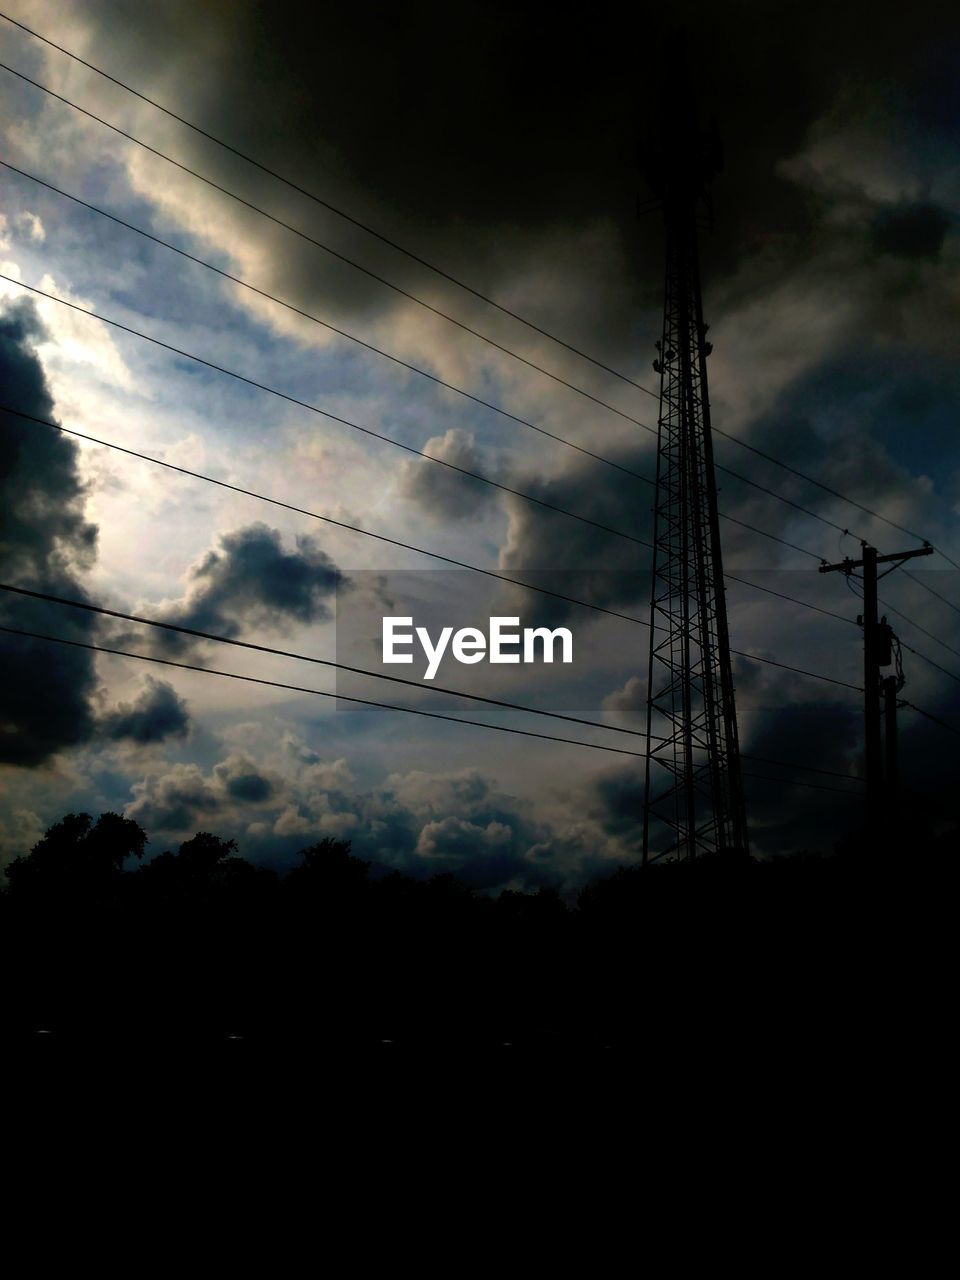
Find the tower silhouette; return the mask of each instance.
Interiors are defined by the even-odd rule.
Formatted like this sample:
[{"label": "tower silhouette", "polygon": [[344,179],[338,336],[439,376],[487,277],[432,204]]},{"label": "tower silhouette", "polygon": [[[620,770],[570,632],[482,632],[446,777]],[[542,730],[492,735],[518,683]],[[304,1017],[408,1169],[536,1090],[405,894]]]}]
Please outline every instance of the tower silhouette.
[{"label": "tower silhouette", "polygon": [[689,91],[684,89],[683,52],[678,48],[668,60],[673,74],[657,139],[647,153],[648,178],[663,210],[666,238],[666,267],[663,327],[654,369],[661,375],[647,697],[643,861],[746,852],[748,843],[726,609],[711,433],[706,360],[712,349],[703,319],[697,226],[710,211],[709,186],[723,164],[717,131],[700,128]]}]

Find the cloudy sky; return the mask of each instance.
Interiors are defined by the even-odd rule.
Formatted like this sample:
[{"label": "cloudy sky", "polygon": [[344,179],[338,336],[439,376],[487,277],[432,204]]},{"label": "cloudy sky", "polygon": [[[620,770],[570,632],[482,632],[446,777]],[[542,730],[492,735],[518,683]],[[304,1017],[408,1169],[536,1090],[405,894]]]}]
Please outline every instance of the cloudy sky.
[{"label": "cloudy sky", "polygon": [[[290,179],[288,186],[73,59],[1,19],[0,354],[3,405],[358,528],[643,618],[650,514],[655,399],[569,349],[574,347],[650,389],[662,298],[662,229],[636,206],[649,195],[637,158],[659,117],[661,11],[593,5],[587,19],[558,23],[552,6],[490,4],[297,7],[263,3],[4,0],[3,12]],[[720,437],[723,538],[734,649],[856,685],[860,677],[859,603],[840,575],[818,575],[815,558],[852,556],[865,536],[885,552],[915,546],[917,532],[960,563],[957,342],[960,307],[958,32],[931,3],[862,23],[853,6],[683,5],[702,108],[716,115],[726,154],[703,251],[714,424],[882,514],[905,533]],[[452,870],[486,886],[576,883],[638,852],[643,762],[623,755],[495,732],[2,635],[0,853],[11,858],[66,810],[121,810],[147,828],[154,853],[203,828],[238,839],[242,854],[278,866],[321,835],[347,836],[366,858],[419,873]],[[573,626],[579,657],[572,672],[487,674],[484,693],[639,729],[648,631],[630,621],[562,604],[355,532],[0,413],[0,536],[4,581],[314,656],[371,665],[370,636],[358,622],[396,599],[455,600],[458,626],[498,611]],[[818,782],[859,792],[860,701],[850,688],[737,656],[741,743],[748,755],[818,766],[854,778]],[[939,554],[883,581],[881,594],[905,647],[906,699],[960,724],[960,575]],[[329,691],[339,688],[329,667],[185,639],[5,595],[1,624]],[[860,816],[856,799],[757,775],[817,782],[817,775],[747,764],[752,846],[761,854],[829,844]],[[351,677],[339,691],[631,750],[638,739]],[[904,778],[941,815],[956,759],[954,734],[904,709]],[[76,202],[91,204],[250,285],[250,290]],[[24,80],[26,76],[177,161],[182,169]],[[428,262],[570,345],[563,346],[428,268]],[[83,315],[64,303],[111,318],[205,364]],[[497,481],[494,487],[417,457],[413,449]],[[771,588],[841,616],[831,617],[769,595]]]}]

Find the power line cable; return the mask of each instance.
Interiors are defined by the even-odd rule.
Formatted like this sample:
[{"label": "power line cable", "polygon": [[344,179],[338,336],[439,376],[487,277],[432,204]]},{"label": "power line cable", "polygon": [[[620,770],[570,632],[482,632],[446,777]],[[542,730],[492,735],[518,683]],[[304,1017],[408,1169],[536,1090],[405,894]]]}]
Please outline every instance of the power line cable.
[{"label": "power line cable", "polygon": [[[373,279],[552,380],[652,434],[657,435],[656,429],[485,335],[359,264],[322,242],[146,143],[92,112],[1,61],[0,68],[116,133],[131,142],[317,247]],[[715,469],[726,473],[777,499],[834,529],[843,531],[840,525],[826,517],[716,462]],[[764,455],[776,464],[821,487],[820,482],[768,455]],[[736,437],[714,427],[714,432],[754,452],[761,452]],[[841,499],[865,510],[869,509],[840,494]],[[878,514],[877,518],[900,529],[897,524]],[[633,384],[657,399],[655,394],[639,384]],[[941,550],[941,555],[956,567],[960,567]]]},{"label": "power line cable", "polygon": [[822,556],[796,543],[750,524],[740,519],[718,511],[718,515],[727,521],[782,545],[803,555],[822,563]]},{"label": "power line cable", "polygon": [[[655,549],[648,541],[546,501],[458,465],[436,457],[293,396],[172,345],[136,329],[0,272],[0,279],[155,345],[174,354],[235,379],[243,383],[405,451],[557,513],[635,543],[649,550]],[[845,622],[849,620],[820,607],[777,592],[733,575],[724,575],[753,589],[770,594]]]},{"label": "power line cable", "polygon": [[385,673],[332,660],[209,632],[175,623],[132,614],[95,604],[0,582],[0,590],[28,598],[162,630],[168,632],[275,656],[287,658],[424,691],[466,699],[505,709],[551,718],[603,730],[644,737],[646,732],[618,725],[611,725],[541,708],[527,706],[483,695]]},{"label": "power line cable", "polygon": [[157,346],[183,359],[187,359],[242,383],[404,451],[554,512],[650,549],[653,545],[645,540],[564,508],[444,459],[435,457],[421,450],[284,392],[175,346],[114,319],[105,316],[0,272],[0,279]]},{"label": "power line cable", "polygon": [[[356,704],[390,710],[523,736],[643,758],[646,753],[607,745],[571,739],[510,726],[495,725],[416,708],[306,687],[184,662],[46,634],[0,625],[0,632],[107,654],[132,658],[170,667],[198,672],[295,692],[315,695]],[[746,774],[759,779],[821,789],[840,790],[798,780],[762,775]],[[757,757],[744,757],[780,767],[801,769],[819,773],[829,772],[811,767]],[[846,774],[832,773],[835,777],[858,781]],[[858,795],[862,793],[844,789],[840,793]]]},{"label": "power line cable", "polygon": [[767,782],[775,782],[787,785],[797,786],[851,796],[862,799],[865,792],[844,788],[838,788],[823,784],[807,782],[795,779],[790,779],[741,770],[741,776],[756,780],[761,780]]},{"label": "power line cable", "polygon": [[922,579],[903,568],[901,572],[907,578],[936,598],[955,612],[960,614],[960,608],[938,592]]},{"label": "power line cable", "polygon": [[[239,148],[191,121],[91,62],[1,11],[3,19],[181,124],[187,128],[336,215],[475,297],[583,359],[654,399],[660,399],[657,393],[595,357],[560,338],[448,272],[328,200],[323,198]],[[716,433],[878,519],[901,532],[924,541],[922,537],[768,453],[718,428],[712,428]],[[50,92],[36,81],[29,81],[37,87]],[[139,145],[147,145],[134,138],[130,138]],[[82,111],[75,103],[67,103]],[[112,128],[106,121],[97,121]]]},{"label": "power line cable", "polygon": [[[576,348],[535,325],[521,316],[497,303],[492,299],[437,267],[393,241],[387,237],[348,214],[342,210],[289,180],[282,175],[264,165],[258,161],[242,152],[238,149],[223,141],[187,120],[152,100],[123,82],[103,71],[70,51],[41,35],[25,25],[16,21],[5,14],[0,13],[0,16],[40,40],[63,53],[92,70],[98,74],[118,85],[134,95],[165,113],[196,132],[214,142],[280,181],[314,201],[342,217],[356,226],[362,229],[368,233],[431,270],[435,272],[444,278],[469,292],[478,298],[493,306],[497,309],[533,329],[542,335],[549,338],[573,353],[578,355],[617,377],[651,396],[656,396],[649,389],[633,381],[615,370]],[[895,523],[879,513],[854,500],[849,498],[819,481],[769,455],[762,451],[738,439],[719,429],[716,429],[717,434],[740,444],[745,448],[793,474],[798,476],[804,479],[841,500],[848,502],[875,518],[881,520],[895,528],[913,537],[923,540],[920,535]],[[740,521],[734,520],[734,522],[742,525],[743,527],[767,537],[774,537],[774,535],[769,535],[765,531],[757,529]],[[815,554],[783,540],[774,538],[779,541],[795,550],[807,555],[813,555]],[[585,450],[581,450],[589,455],[614,466],[618,465],[600,457]],[[940,643],[943,644],[937,637],[928,632],[923,632]],[[931,660],[925,659],[923,655],[914,650],[909,650],[927,661]],[[959,568],[948,556],[944,555],[948,562]],[[579,446],[574,445],[570,442],[561,440],[561,442],[569,444],[574,448],[579,448]],[[528,423],[534,430],[543,430],[533,425]],[[394,287],[385,281],[381,281],[390,287]],[[891,608],[894,613],[899,612],[890,606],[886,606]],[[638,477],[646,480],[650,482],[648,477]],[[542,432],[547,435],[552,435],[552,433],[546,432]],[[824,610],[817,610],[824,613],[829,612]],[[838,615],[833,614],[829,616],[840,617]],[[562,438],[554,436],[551,438],[560,439]],[[949,601],[944,600],[944,603],[950,604]],[[817,608],[817,606],[808,606],[806,607]],[[37,87],[44,88],[44,86],[37,85]],[[756,585],[754,584],[746,583],[746,585]],[[245,283],[238,280],[237,283]],[[477,397],[469,397],[473,400]],[[929,714],[922,711],[921,714]],[[443,317],[449,319],[453,319],[450,317]],[[734,579],[740,581],[746,581],[739,579]],[[957,608],[951,604],[950,607]],[[137,139],[130,140],[137,142]],[[489,407],[497,408],[494,405]],[[938,664],[932,663],[935,667]],[[953,673],[945,672],[948,675]],[[621,534],[620,536],[630,536]],[[4,69],[11,70],[9,67]],[[459,323],[454,320],[453,323]],[[470,393],[461,393],[468,395]],[[790,597],[781,597],[787,599]],[[956,652],[954,649],[950,652]],[[804,602],[795,602],[798,603],[806,603]],[[193,175],[199,177],[201,175]],[[54,187],[50,189],[56,190]],[[417,298],[413,300],[419,301]],[[482,337],[484,335],[476,335]],[[455,387],[451,389],[457,390]],[[526,495],[518,495],[526,497]],[[67,101],[63,98],[62,101]],[[15,72],[13,74],[20,74]],[[191,255],[184,255],[189,257]],[[247,286],[252,288],[254,286]],[[516,354],[511,352],[510,354]],[[625,470],[625,468],[619,468]],[[926,585],[921,583],[920,585]],[[917,628],[923,630],[923,628]],[[937,668],[943,670],[943,668]],[[919,708],[914,709],[919,710]]]},{"label": "power line cable", "polygon": [[[960,570],[960,564],[940,548],[935,548],[938,554],[950,564],[952,568]],[[955,608],[957,606],[951,606]]]},{"label": "power line cable", "polygon": [[[860,783],[864,781],[860,777],[818,767],[783,761],[760,756],[750,753],[740,753],[740,758],[755,763],[760,763],[778,767],[798,769],[808,772],[836,778],[840,778],[855,783]],[[758,778],[763,775],[751,775]]]},{"label": "power line cable", "polygon": [[878,597],[878,602],[885,609],[919,631],[924,635],[939,644],[952,654],[960,659],[960,651],[950,645],[935,634],[925,628],[913,618],[897,609],[888,602]]},{"label": "power line cable", "polygon": [[787,472],[808,482],[830,495],[855,507],[866,514],[921,542],[927,541],[923,536],[891,520],[882,514],[784,462],[770,454],[723,430],[713,427],[713,432],[739,445],[750,452],[776,465]]},{"label": "power line cable", "polygon": [[[916,628],[952,653],[960,657],[960,653],[933,633],[929,631],[887,602],[878,597],[878,602],[891,612]],[[902,647],[943,674],[960,683],[960,677],[942,666],[924,654],[900,640]],[[859,576],[849,572],[843,575],[848,589],[859,599],[863,599],[863,587],[857,585],[860,581]]]},{"label": "power line cable", "polygon": [[[558,442],[590,458],[653,487],[657,484],[653,478],[574,442],[449,382],[290,303],[122,218],[1,159],[0,165],[67,200],[120,226],[249,291],[362,347],[379,356],[511,421]],[[817,553],[719,510],[722,519],[818,561],[822,558]]]},{"label": "power line cable", "polygon": [[[651,626],[648,620],[545,588],[491,569],[486,568],[327,516],[167,461],[113,442],[107,441],[34,415],[0,404],[0,412],[5,412],[68,435],[204,482],[399,548],[415,552],[465,570],[477,573],[602,614],[646,627]],[[747,660],[776,667],[806,677],[816,679],[861,693],[861,687],[822,673],[814,672],[745,651],[731,648],[731,653]]]},{"label": "power line cable", "polygon": [[[175,633],[270,655],[291,659],[409,687],[480,702],[499,708],[547,717],[598,729],[646,738],[646,730],[638,730],[619,725],[611,725],[561,713],[438,685],[393,675],[332,660],[187,627],[180,624],[127,613],[90,602],[77,600],[0,582],[0,590],[23,597]],[[820,773],[826,773],[833,777],[845,776],[829,770],[759,757],[744,755],[745,759],[754,759],[762,763]],[[661,735],[650,735],[662,741]]]},{"label": "power line cable", "polygon": [[723,576],[726,580],[733,581],[777,598],[803,607],[846,624],[856,625],[853,620],[845,616],[807,601],[800,600],[794,597],[732,574],[725,572]]},{"label": "power line cable", "polygon": [[941,727],[955,734],[960,735],[960,729],[937,716],[920,708],[914,704],[908,701],[902,701],[897,705],[913,710],[927,719],[937,724]]},{"label": "power line cable", "polygon": [[4,70],[107,128],[131,142],[207,185],[363,274],[512,358],[563,386],[649,430],[653,430],[583,389],[454,317],[428,302],[336,250],[330,246],[170,156],[12,67],[0,61],[0,69]]},{"label": "power line cable", "polygon": [[653,486],[655,482],[652,478],[596,453],[445,380],[436,375],[381,348],[251,283],[112,213],[13,165],[0,158],[1,166],[90,211],[273,303],[342,337],[391,362],[510,420],[561,443],[577,451]]},{"label": "power line cable", "polygon": [[[616,369],[560,338],[448,272],[366,223],[244,151],[193,122],[84,58],[1,11],[0,17],[40,41],[139,99],[187,128],[317,204],[475,297],[583,359],[654,399],[659,399],[658,394]],[[921,536],[768,453],[714,426],[714,432],[877,519],[910,536],[925,541]],[[49,92],[35,81],[29,82]],[[131,137],[139,145],[147,145]],[[67,103],[79,110],[76,104]],[[98,121],[110,127],[106,121]]]},{"label": "power line cable", "polygon": [[315,689],[183,662],[65,638],[0,625],[0,632],[60,644],[91,651],[132,658],[175,668],[200,672],[245,682],[367,706],[403,712],[409,714],[538,739],[558,742],[635,757],[643,757],[645,753],[608,745],[570,739],[515,727],[490,724],[436,712]]},{"label": "power line cable", "polygon": [[917,657],[942,674],[954,681],[960,684],[960,677],[913,647],[901,640],[902,647],[912,654]]},{"label": "power line cable", "polygon": [[330,202],[259,161],[250,155],[192,122],[76,54],[5,14],[0,13],[0,17],[45,43],[215,144],[324,208],[490,306],[631,386],[657,399],[656,393],[582,350],[560,338],[429,261]]}]

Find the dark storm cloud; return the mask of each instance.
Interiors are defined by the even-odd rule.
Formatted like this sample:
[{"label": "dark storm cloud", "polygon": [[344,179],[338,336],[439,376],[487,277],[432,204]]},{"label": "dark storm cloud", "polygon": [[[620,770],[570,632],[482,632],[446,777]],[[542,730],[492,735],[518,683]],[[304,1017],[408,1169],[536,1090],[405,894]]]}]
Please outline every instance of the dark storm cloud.
[{"label": "dark storm cloud", "polygon": [[[0,558],[4,578],[14,584],[74,598],[86,598],[76,574],[91,563],[95,553],[97,529],[83,518],[84,493],[77,469],[77,449],[72,442],[50,430],[0,410]],[[0,634],[0,762],[25,766],[40,765],[60,750],[89,740],[95,727],[90,702],[96,683],[92,653]],[[0,384],[4,401],[32,415],[49,419],[54,416],[54,405],[35,347],[44,335],[32,303],[10,305],[0,315]],[[84,641],[94,639],[95,621],[91,616],[5,595],[0,598],[0,624]]]},{"label": "dark storm cloud", "polygon": [[784,760],[815,761],[818,767],[853,776],[851,763],[858,748],[860,729],[860,709],[855,705],[832,702],[819,702],[778,708],[753,726],[749,744],[750,753],[763,756],[775,756]]},{"label": "dark storm cloud", "polygon": [[[548,478],[538,473],[511,476],[511,484],[547,504],[576,514],[596,524],[588,524],[509,495],[505,500],[509,515],[509,533],[500,554],[500,568],[545,589],[603,607],[636,605],[648,596],[647,550],[636,542],[607,531],[612,528],[648,542],[652,530],[652,489],[633,476],[580,458]],[[538,624],[572,616],[583,617],[582,609],[540,596],[536,602]],[[649,455],[638,448],[609,454],[614,461],[643,475],[650,467]],[[531,600],[517,589],[504,589],[523,602],[528,615]]]},{"label": "dark storm cloud", "polygon": [[625,841],[628,848],[638,849],[642,833],[644,802],[643,770],[632,765],[605,771],[593,781],[590,808],[591,816],[598,821],[603,830]]},{"label": "dark storm cloud", "polygon": [[[5,415],[0,460],[0,478],[5,486],[4,501],[0,510],[0,527],[6,571],[36,574],[55,568],[63,569],[89,564],[96,550],[96,527],[85,521],[83,514],[83,488],[77,472],[77,447],[64,437],[12,415]],[[35,348],[46,336],[32,301],[26,300],[8,305],[0,318],[0,353],[4,402],[35,416],[53,417],[54,404]]]},{"label": "dark storm cloud", "polygon": [[[909,114],[946,132],[946,121],[929,106],[948,92],[953,68],[941,54],[943,6],[921,0],[904,23],[901,10],[873,9],[866,32],[862,11],[820,1],[774,8],[759,0],[734,6],[703,2],[668,6],[593,5],[588,20],[563,21],[553,7],[479,3],[365,7],[340,4],[296,8],[253,0],[198,5],[182,0],[156,5],[100,0],[88,6],[90,54],[171,106],[333,201],[486,288],[508,288],[514,268],[510,236],[609,220],[622,246],[626,273],[618,306],[578,298],[579,317],[596,343],[630,338],[629,314],[659,295],[658,236],[635,216],[636,196],[648,193],[637,164],[638,144],[654,130],[663,78],[662,35],[683,22],[691,36],[694,91],[719,120],[727,158],[711,267],[727,272],[742,254],[783,235],[804,237],[820,215],[777,170],[777,162],[797,152],[810,126],[842,96]],[[380,252],[369,238],[183,132],[178,152],[224,181],[269,198],[271,207],[327,224],[341,248]],[[386,310],[397,303],[373,285],[293,243],[273,265],[278,282],[297,292],[323,290],[354,310]],[[424,282],[424,272],[392,255],[383,257],[400,283]],[[562,321],[577,324],[573,310]]]},{"label": "dark storm cloud", "polygon": [[909,258],[924,258],[935,262],[939,257],[946,234],[951,225],[951,218],[941,209],[931,204],[918,204],[879,210],[873,224],[873,238],[877,249],[881,252]]},{"label": "dark storm cloud", "polygon": [[[637,313],[659,308],[662,273],[658,220],[634,218],[635,195],[646,191],[634,163],[636,139],[650,128],[659,84],[661,10],[592,7],[587,21],[564,22],[554,9],[488,3],[369,8],[327,5],[305,14],[252,0],[152,5],[96,0],[83,9],[90,26],[87,56],[507,302],[533,247],[546,255],[535,318],[587,347],[636,359]],[[736,5],[681,5],[699,47],[702,100],[718,114],[728,165],[716,188],[718,223],[703,255],[714,282],[748,260],[755,267],[710,315],[715,323],[790,277],[798,289],[765,312],[754,337],[776,327],[791,335],[794,306],[813,294],[818,323],[828,329],[841,297],[816,292],[828,272],[854,301],[848,329],[812,374],[763,413],[756,440],[774,452],[875,504],[898,497],[905,479],[878,447],[865,448],[856,433],[887,431],[890,417],[869,400],[880,384],[909,392],[909,380],[891,376],[890,350],[861,355],[881,334],[898,341],[912,316],[930,317],[922,341],[952,341],[945,287],[936,294],[929,281],[947,259],[939,207],[900,194],[914,174],[896,174],[886,194],[854,192],[852,219],[835,218],[846,195],[791,178],[779,163],[806,147],[812,125],[839,106],[870,121],[861,150],[878,154],[887,111],[898,126],[915,118],[930,128],[929,153],[945,156],[956,114],[946,110],[954,67],[944,55],[940,6],[921,2],[903,19],[824,3],[774,7],[758,1]],[[198,570],[175,620],[226,633],[325,615],[328,570],[311,549],[286,553],[273,530],[229,534]],[[457,794],[431,812],[395,798],[365,809],[350,795],[330,800],[336,818],[358,809],[358,849],[433,868],[483,867],[504,840],[502,871],[521,877],[534,834],[501,807]],[[185,132],[177,132],[176,155],[359,258],[419,292],[436,288],[435,278]],[[630,569],[650,562],[647,550],[510,498],[511,531],[500,562],[510,570],[566,565]],[[397,305],[396,298],[299,243],[250,221],[266,285],[295,300],[314,296],[377,319]],[[652,491],[593,462],[515,482],[545,499],[646,538]],[[266,803],[274,783],[254,767],[238,766],[223,785],[183,771],[141,798],[160,825],[185,826],[232,802]],[[760,721],[751,749],[766,740],[774,757],[833,759],[847,732],[840,716],[821,708],[827,739],[806,719]],[[576,288],[596,275],[593,261],[571,263],[555,248],[598,219],[611,225],[623,279]],[[802,833],[776,816],[849,803],[805,791],[787,792],[751,782],[777,847],[795,847]],[[635,839],[640,800],[635,772],[599,784],[595,807],[605,831]],[[775,533],[796,516],[725,478],[720,505]],[[599,576],[568,593],[616,607],[636,605],[647,597],[643,580]],[[750,350],[733,381],[742,388],[780,376],[762,351]],[[724,525],[725,550],[758,552],[750,534]],[[810,503],[809,489],[774,472],[781,492]],[[640,447],[615,456],[640,471],[653,471]],[[835,534],[810,525],[816,549],[834,553]],[[904,408],[899,436],[917,450],[913,414]],[[442,492],[435,508],[456,515],[456,502]],[[433,478],[412,496],[434,501]],[[827,248],[834,257],[812,272],[809,264]],[[196,187],[198,206],[213,197]]]},{"label": "dark storm cloud", "polygon": [[[403,496],[415,502],[429,514],[441,520],[459,520],[472,519],[496,502],[498,495],[496,490],[447,467],[431,466],[418,458],[404,461],[401,468],[399,490]],[[422,449],[427,455],[467,471],[492,476],[496,472],[476,446],[473,436],[458,429],[450,429],[443,435],[428,440]]]},{"label": "dark storm cloud", "polygon": [[[190,572],[191,588],[184,602],[166,613],[165,620],[193,629],[235,637],[246,628],[260,626],[281,632],[293,623],[322,622],[331,616],[329,604],[337,589],[345,586],[344,576],[311,535],[297,535],[294,550],[285,550],[279,531],[258,522],[221,536],[218,547],[211,549]],[[170,648],[183,642],[180,637],[160,631],[160,643]]]},{"label": "dark storm cloud", "polygon": [[247,756],[233,755],[215,766],[213,774],[231,799],[247,804],[258,804],[269,800],[274,792],[274,785]]},{"label": "dark storm cloud", "polygon": [[[778,707],[760,717],[743,748],[748,757],[743,763],[751,853],[761,858],[810,849],[827,849],[845,831],[855,828],[862,818],[861,788],[850,783],[850,796],[789,783],[791,778],[843,788],[849,784],[764,764],[758,757],[810,764],[856,778],[852,766],[859,748],[860,723],[857,708],[830,703]],[[642,766],[610,769],[593,779],[586,793],[585,810],[602,831],[620,842],[628,861],[640,858],[644,810],[644,782]],[[656,791],[665,785],[665,774],[656,766],[650,779]]]},{"label": "dark storm cloud", "polygon": [[230,779],[227,785],[229,793],[233,798],[250,803],[256,803],[261,802],[269,798],[271,793],[271,783],[253,771],[252,772]]},{"label": "dark storm cloud", "polygon": [[[571,567],[605,565],[626,567],[637,563],[637,545],[607,530],[620,530],[634,538],[649,538],[651,525],[650,513],[652,489],[632,476],[600,467],[589,459],[578,460],[550,477],[522,476],[524,491],[554,506],[607,526],[605,530],[558,513],[548,512],[518,498],[508,498],[511,514],[511,534],[503,556],[506,567],[554,567],[559,547],[564,549],[565,560]],[[611,455],[612,460],[644,474],[650,456],[638,449]]]},{"label": "dark storm cloud", "polygon": [[[954,427],[958,386],[956,366],[948,357],[900,348],[895,359],[887,349],[859,344],[851,338],[781,392],[769,409],[754,421],[750,440],[789,464],[823,477],[833,490],[851,494],[868,507],[893,515],[899,510],[901,524],[920,528],[934,541],[938,540],[938,521],[954,524],[950,508],[931,503],[927,475],[943,486],[943,497],[949,502],[952,497],[950,470],[955,463],[956,437]],[[779,470],[770,474],[778,494],[832,517],[858,537],[869,536],[886,550],[892,538],[898,547],[904,535],[872,522],[867,514],[843,503],[831,504],[801,480]],[[721,501],[742,519],[781,535],[798,519],[780,502],[723,475]],[[836,534],[807,520],[796,527],[800,544],[832,559],[837,551]],[[732,526],[723,526],[725,546],[752,548],[753,564],[771,550]],[[720,441],[721,456],[743,471],[743,461]],[[932,322],[936,313],[929,298]],[[853,543],[842,548],[847,555]]]},{"label": "dark storm cloud", "polygon": [[129,740],[139,745],[153,744],[175,737],[186,737],[189,731],[190,719],[186,704],[169,683],[147,677],[143,691],[132,703],[120,703],[118,707],[100,720],[98,729],[106,738],[117,741]]},{"label": "dark storm cloud", "polygon": [[[753,851],[761,855],[774,855],[823,846],[825,831],[835,839],[844,830],[855,828],[862,819],[862,788],[830,777],[822,777],[764,764],[762,758],[812,765],[854,779],[859,773],[862,720],[859,706],[825,701],[800,705],[779,705],[756,718],[744,750],[755,759],[744,761],[744,783],[748,801]],[[851,790],[851,796],[816,789],[816,784]],[[792,777],[815,786],[793,786],[777,779]]]},{"label": "dark storm cloud", "polygon": [[[795,676],[734,659],[740,713],[744,784],[748,801],[749,836],[752,854],[761,858],[810,848],[829,849],[840,834],[857,826],[863,813],[859,775],[862,722],[859,701],[808,700],[811,692]],[[610,768],[594,776],[584,793],[584,810],[602,831],[617,840],[630,855],[639,855],[644,811],[643,764]],[[635,677],[604,703],[605,709],[630,707],[642,713],[645,683]],[[809,765],[841,776],[836,779],[783,767],[792,764]],[[657,793],[666,785],[667,775],[658,764],[652,768],[651,783]],[[850,790],[849,797],[818,789],[823,786]]]}]

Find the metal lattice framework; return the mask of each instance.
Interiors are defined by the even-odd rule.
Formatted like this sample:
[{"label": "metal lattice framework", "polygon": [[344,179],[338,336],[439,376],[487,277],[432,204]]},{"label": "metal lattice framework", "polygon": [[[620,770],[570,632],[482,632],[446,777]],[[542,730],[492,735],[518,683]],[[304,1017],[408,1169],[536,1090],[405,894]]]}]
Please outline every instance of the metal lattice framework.
[{"label": "metal lattice framework", "polygon": [[703,320],[696,225],[709,180],[719,165],[719,148],[702,136],[696,146],[659,164],[657,177],[666,223],[666,279],[663,329],[654,368],[661,373],[647,710],[647,752],[643,844],[644,863],[663,858],[686,859],[706,854],[747,852],[747,833],[725,601],[705,359],[711,350]]}]

